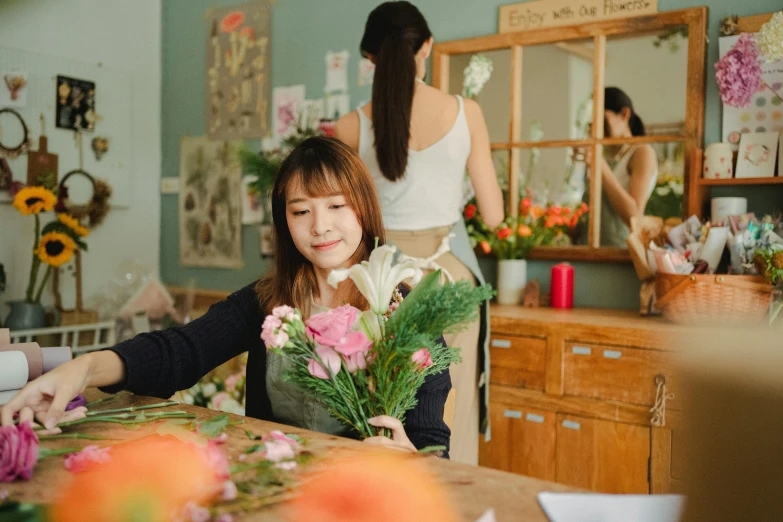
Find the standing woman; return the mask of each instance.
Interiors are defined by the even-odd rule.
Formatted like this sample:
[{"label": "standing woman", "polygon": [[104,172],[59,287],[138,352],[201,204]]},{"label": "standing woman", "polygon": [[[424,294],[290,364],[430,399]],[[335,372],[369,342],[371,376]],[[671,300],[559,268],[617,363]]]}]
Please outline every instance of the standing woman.
[{"label": "standing woman", "polygon": [[[371,102],[340,119],[336,126],[336,136],[358,152],[370,171],[380,198],[387,241],[400,249],[403,254],[416,259],[423,270],[441,268],[449,278],[484,282],[462,218],[464,173],[467,168],[475,191],[479,210],[487,226],[495,228],[503,219],[503,200],[492,162],[487,128],[480,107],[473,101],[446,94],[425,84],[426,60],[432,51],[433,37],[423,16],[415,6],[404,0],[382,3],[369,14],[360,47],[362,54],[376,64]],[[488,372],[488,307],[466,331],[446,337],[446,344],[461,348],[463,362],[450,369],[455,397],[450,457],[457,462],[478,464],[478,430],[487,428],[486,419]],[[483,386],[483,398],[479,391],[480,382]]]}]

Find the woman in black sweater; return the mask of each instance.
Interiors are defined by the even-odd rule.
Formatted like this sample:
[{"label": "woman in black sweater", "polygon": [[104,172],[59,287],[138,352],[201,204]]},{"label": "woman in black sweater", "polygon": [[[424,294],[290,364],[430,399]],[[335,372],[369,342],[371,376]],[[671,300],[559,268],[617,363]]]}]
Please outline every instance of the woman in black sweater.
[{"label": "woman in black sweater", "polygon": [[[2,424],[9,425],[18,411],[22,420],[34,417],[51,429],[60,419],[69,400],[89,386],[98,386],[111,393],[125,389],[140,394],[165,398],[191,386],[212,369],[248,350],[246,413],[250,416],[338,434],[339,428],[300,391],[281,381],[278,369],[260,338],[262,320],[275,306],[289,304],[308,314],[314,309],[333,308],[347,302],[360,309],[369,309],[366,301],[349,279],[334,289],[326,281],[332,269],[348,267],[367,259],[376,242],[385,243],[379,202],[372,181],[361,159],[340,141],[328,138],[310,138],[297,147],[282,164],[272,190],[272,208],[275,231],[276,258],[272,273],[212,306],[205,315],[184,326],[139,335],[108,350],[83,355],[32,381],[2,409]],[[450,432],[442,417],[451,382],[448,371],[429,377],[417,393],[418,405],[406,414],[405,423],[383,416],[369,420],[374,425],[391,429],[393,438],[373,437],[366,442],[410,449],[449,444]],[[305,417],[292,409],[309,412]]]}]

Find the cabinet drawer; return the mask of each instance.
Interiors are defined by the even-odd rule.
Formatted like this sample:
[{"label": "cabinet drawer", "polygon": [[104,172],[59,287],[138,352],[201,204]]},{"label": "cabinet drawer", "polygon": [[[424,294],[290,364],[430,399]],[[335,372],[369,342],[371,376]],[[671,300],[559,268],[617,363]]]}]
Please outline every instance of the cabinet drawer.
[{"label": "cabinet drawer", "polygon": [[490,382],[494,384],[500,384],[536,390],[543,390],[545,382],[546,350],[546,340],[538,338],[520,336],[492,335],[490,341]]},{"label": "cabinet drawer", "polygon": [[[574,342],[566,344],[563,360],[564,393],[568,395],[618,401],[648,406],[654,405],[657,388],[655,379],[658,374],[666,377],[667,393],[673,392],[671,354],[635,348]],[[670,401],[666,407],[674,407],[677,401]]]}]

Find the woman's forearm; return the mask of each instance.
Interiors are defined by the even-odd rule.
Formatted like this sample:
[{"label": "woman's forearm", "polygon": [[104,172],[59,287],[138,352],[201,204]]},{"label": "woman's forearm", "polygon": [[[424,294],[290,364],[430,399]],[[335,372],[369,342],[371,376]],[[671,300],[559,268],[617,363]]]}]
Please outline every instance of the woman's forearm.
[{"label": "woman's forearm", "polygon": [[630,227],[631,218],[640,214],[639,208],[636,201],[619,183],[613,173],[609,169],[605,164],[602,170],[602,189],[605,193],[612,208],[619,217]]},{"label": "woman's forearm", "polygon": [[124,381],[126,377],[126,369],[123,361],[114,351],[105,350],[91,353],[81,356],[87,359],[89,367],[87,386],[92,387],[101,387],[115,385]]}]

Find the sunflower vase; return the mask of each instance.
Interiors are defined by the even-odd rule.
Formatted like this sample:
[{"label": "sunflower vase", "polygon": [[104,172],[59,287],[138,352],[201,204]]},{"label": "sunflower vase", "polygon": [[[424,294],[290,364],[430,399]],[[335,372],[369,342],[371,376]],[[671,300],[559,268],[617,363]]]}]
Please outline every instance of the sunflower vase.
[{"label": "sunflower vase", "polygon": [[45,309],[40,303],[29,303],[23,300],[8,302],[11,310],[5,321],[5,327],[13,331],[41,328],[46,326]]}]

